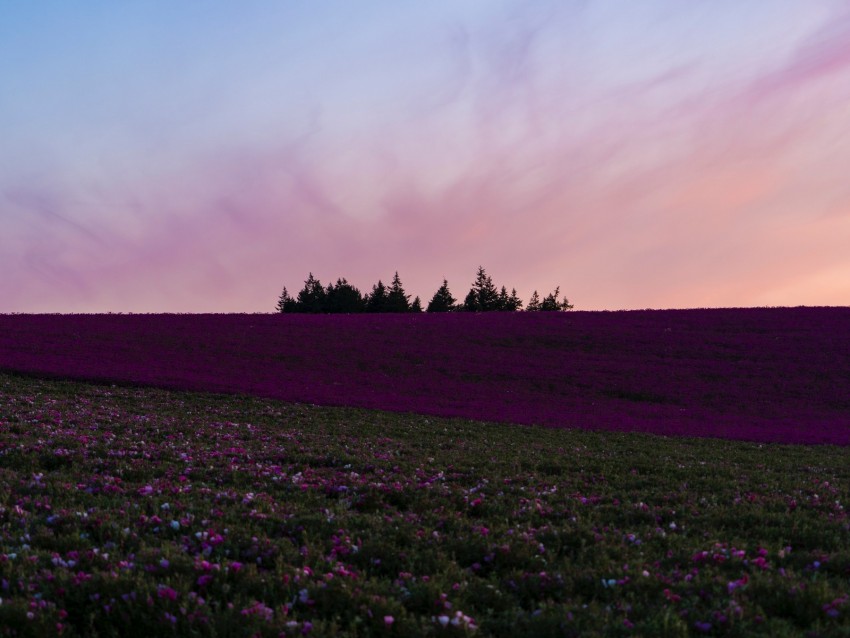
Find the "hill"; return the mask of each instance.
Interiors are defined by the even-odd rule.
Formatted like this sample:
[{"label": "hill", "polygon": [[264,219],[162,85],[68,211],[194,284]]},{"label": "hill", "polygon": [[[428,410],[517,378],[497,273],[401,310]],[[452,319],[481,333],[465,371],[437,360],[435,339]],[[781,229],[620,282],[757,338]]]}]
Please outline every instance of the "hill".
[{"label": "hill", "polygon": [[849,444],[850,438],[850,308],[801,308],[667,310],[663,311],[406,315],[0,315],[0,369],[38,375],[186,390],[242,393],[296,402],[357,407],[528,424],[784,442]]}]

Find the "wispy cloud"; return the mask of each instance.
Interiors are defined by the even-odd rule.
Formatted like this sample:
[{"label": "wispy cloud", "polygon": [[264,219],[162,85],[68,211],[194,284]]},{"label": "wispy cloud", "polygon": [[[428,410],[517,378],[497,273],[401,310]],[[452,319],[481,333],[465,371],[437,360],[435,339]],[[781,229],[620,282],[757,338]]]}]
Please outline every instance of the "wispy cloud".
[{"label": "wispy cloud", "polygon": [[[705,44],[686,42],[681,4],[668,22],[656,22],[672,4],[654,3],[651,16],[635,23],[645,8],[597,15],[594,3],[507,3],[485,10],[421,9],[420,27],[372,24],[370,42],[339,42],[325,52],[305,51],[298,76],[291,60],[264,68],[250,90],[251,67],[227,63],[247,76],[205,90],[205,95],[226,96],[228,86],[239,88],[222,105],[183,95],[196,117],[159,110],[163,122],[145,143],[125,128],[117,139],[127,147],[110,146],[106,136],[91,144],[78,162],[53,163],[36,180],[21,171],[0,176],[0,269],[15,276],[0,281],[1,310],[152,310],[201,311],[270,310],[282,284],[295,289],[310,269],[325,282],[342,275],[364,288],[398,270],[410,291],[427,298],[447,276],[456,295],[463,294],[479,264],[524,296],[559,285],[580,308],[657,307],[830,301],[842,292],[838,273],[846,272],[850,189],[840,170],[850,162],[845,111],[850,99],[850,13],[842,3],[807,31],[787,23],[794,36],[752,59],[724,22],[743,9],[715,9],[704,17]],[[316,70],[354,73],[323,84],[310,74]],[[727,46],[739,56],[736,64],[718,63]],[[246,59],[257,65],[262,47],[254,45]],[[361,47],[370,51],[365,58],[343,58]],[[397,46],[382,57],[381,37]],[[387,79],[412,78],[401,90]],[[257,122],[226,119],[238,113]],[[808,280],[818,295],[803,294]]]}]

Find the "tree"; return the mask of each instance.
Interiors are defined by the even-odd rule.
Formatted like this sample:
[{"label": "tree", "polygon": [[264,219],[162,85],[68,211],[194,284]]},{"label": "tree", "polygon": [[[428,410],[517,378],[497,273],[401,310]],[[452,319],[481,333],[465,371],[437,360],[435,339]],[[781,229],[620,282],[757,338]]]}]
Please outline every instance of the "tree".
[{"label": "tree", "polygon": [[373,287],[371,294],[368,295],[366,301],[366,312],[385,312],[385,308],[387,301],[387,289],[380,279]]},{"label": "tree", "polygon": [[507,310],[512,311],[518,311],[522,309],[523,303],[521,299],[517,295],[515,288],[512,288],[511,294],[508,298],[507,303]]},{"label": "tree", "polygon": [[311,272],[305,282],[304,288],[298,293],[295,312],[314,313],[325,312],[326,293],[319,280],[314,277]]},{"label": "tree", "polygon": [[505,286],[503,285],[498,295],[497,302],[497,311],[506,311],[508,304],[508,296],[507,291]]},{"label": "tree", "polygon": [[560,290],[557,286],[553,293],[550,294],[545,297],[540,305],[540,311],[566,311],[574,307],[573,305],[568,303],[567,297],[563,297],[562,301],[558,301],[558,297]]},{"label": "tree", "polygon": [[408,312],[410,308],[409,300],[410,296],[405,293],[397,271],[396,271],[387,295],[385,307],[385,312]]},{"label": "tree", "polygon": [[509,296],[505,286],[502,286],[498,295],[497,306],[496,310],[512,312],[520,310],[522,306],[522,302],[518,297],[515,288],[512,290]]},{"label": "tree", "polygon": [[289,312],[297,312],[297,301],[289,295],[286,287],[284,287],[279,299],[276,307],[278,312],[282,313]]},{"label": "tree", "polygon": [[445,278],[442,285],[435,293],[427,307],[427,312],[448,312],[456,309],[456,300],[451,294],[449,290],[447,281]]},{"label": "tree", "polygon": [[491,311],[498,310],[499,294],[494,285],[490,276],[487,275],[485,269],[480,265],[475,280],[464,302],[463,309],[467,311]]},{"label": "tree", "polygon": [[478,310],[478,303],[477,296],[474,290],[470,290],[467,294],[463,303],[459,308],[459,310],[469,312]]},{"label": "tree", "polygon": [[[411,312],[423,312],[422,301],[417,295],[411,303],[396,270],[389,287],[379,279],[369,294],[364,295],[343,277],[323,288],[321,282],[310,272],[301,291],[293,298],[284,286],[276,305],[277,312],[304,313]],[[446,278],[434,294],[427,306],[427,312],[469,311],[474,312],[501,311],[513,312],[523,309],[523,302],[519,298],[515,288],[509,293],[504,285],[498,291],[483,267],[479,266],[472,286],[462,303],[458,303],[451,293]],[[554,291],[541,300],[536,289],[528,302],[527,311],[566,311],[573,308],[565,296],[559,299],[560,288],[556,287]]]},{"label": "tree", "polygon": [[336,286],[329,284],[326,291],[326,296],[325,311],[331,313],[351,313],[362,312],[365,308],[365,302],[359,290],[348,282],[345,278],[337,279]]}]

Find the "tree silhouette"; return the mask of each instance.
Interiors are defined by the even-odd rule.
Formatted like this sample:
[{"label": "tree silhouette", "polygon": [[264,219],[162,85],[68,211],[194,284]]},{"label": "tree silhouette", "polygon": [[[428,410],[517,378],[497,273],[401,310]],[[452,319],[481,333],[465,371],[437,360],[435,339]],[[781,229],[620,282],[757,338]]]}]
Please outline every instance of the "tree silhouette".
[{"label": "tree silhouette", "polygon": [[379,278],[379,281],[373,286],[372,291],[367,297],[366,302],[366,312],[385,312],[385,308],[387,303],[387,298],[388,294],[385,286]]},{"label": "tree silhouette", "polygon": [[313,313],[320,313],[325,311],[326,293],[319,280],[314,277],[310,271],[303,289],[298,293],[296,307],[296,312]]},{"label": "tree silhouette", "polygon": [[297,312],[297,301],[289,295],[286,287],[284,287],[279,299],[276,307],[278,312],[282,313],[287,312]]},{"label": "tree silhouette", "polygon": [[[293,299],[285,286],[275,306],[278,312],[314,313],[397,312],[422,312],[422,301],[417,295],[411,303],[396,270],[389,288],[379,279],[369,294],[364,295],[343,277],[323,288],[320,281],[310,272],[301,291]],[[524,305],[513,288],[509,295],[504,285],[498,291],[483,267],[479,266],[472,286],[461,305],[452,295],[445,278],[427,305],[427,312],[467,311],[472,312],[505,311],[512,312],[521,310]],[[556,287],[554,291],[542,300],[535,289],[526,307],[526,311],[566,311],[573,308],[565,296],[559,300],[560,288]]]},{"label": "tree silhouette", "polygon": [[475,281],[466,297],[463,306],[463,310],[477,312],[498,310],[499,294],[494,285],[490,276],[488,275],[483,267],[479,266]]},{"label": "tree silhouette", "polygon": [[511,294],[508,298],[507,303],[507,310],[512,311],[518,311],[522,309],[523,303],[521,299],[517,295],[515,288],[512,288]]},{"label": "tree silhouette", "polygon": [[325,308],[325,312],[332,313],[353,313],[362,312],[365,308],[365,302],[359,290],[348,282],[344,277],[337,280],[336,286],[329,284],[326,290]]},{"label": "tree silhouette", "polygon": [[438,290],[435,293],[427,307],[427,312],[448,312],[456,309],[456,300],[451,294],[449,290],[447,281],[445,278],[442,284]]},{"label": "tree silhouette", "polygon": [[558,301],[558,297],[560,290],[557,286],[553,293],[546,296],[540,304],[540,311],[566,311],[573,308],[573,305],[569,303],[565,296],[562,301]]},{"label": "tree silhouette", "polygon": [[408,312],[410,308],[409,300],[410,296],[405,293],[397,271],[396,271],[387,295],[384,312]]},{"label": "tree silhouette", "polygon": [[522,302],[518,297],[515,289],[512,289],[511,294],[508,295],[506,287],[502,286],[500,291],[498,294],[496,310],[511,312],[520,310],[522,306]]}]

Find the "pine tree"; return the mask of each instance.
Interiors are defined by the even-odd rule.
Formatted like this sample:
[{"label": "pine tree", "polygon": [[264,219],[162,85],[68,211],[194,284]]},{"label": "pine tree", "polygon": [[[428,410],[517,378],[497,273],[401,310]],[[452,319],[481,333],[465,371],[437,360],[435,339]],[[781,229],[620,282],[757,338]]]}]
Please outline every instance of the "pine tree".
[{"label": "pine tree", "polygon": [[509,299],[508,294],[505,286],[503,284],[497,298],[496,310],[501,311],[508,311]]},{"label": "pine tree", "polygon": [[310,272],[303,289],[298,294],[296,304],[296,312],[315,313],[320,313],[325,311],[326,293],[319,280],[314,277]]},{"label": "pine tree", "polygon": [[385,308],[387,301],[387,289],[380,279],[379,279],[378,283],[374,285],[371,294],[368,295],[366,301],[366,312],[385,312]]},{"label": "pine tree", "polygon": [[297,301],[290,296],[285,286],[279,298],[276,308],[279,313],[296,312]]},{"label": "pine tree", "polygon": [[348,282],[344,277],[337,280],[335,287],[329,284],[326,293],[326,312],[333,313],[351,313],[362,312],[366,306],[359,290]]},{"label": "pine tree", "polygon": [[445,278],[442,285],[435,293],[427,307],[427,312],[448,312],[456,309],[456,300],[451,294],[449,290],[447,281]]},{"label": "pine tree", "polygon": [[410,296],[405,293],[397,271],[396,271],[387,295],[385,307],[385,312],[408,312],[410,309],[409,300]]},{"label": "pine tree", "polygon": [[535,289],[529,301],[528,305],[526,309],[528,311],[541,311],[541,306],[538,293]]},{"label": "pine tree", "polygon": [[511,312],[520,310],[523,304],[523,303],[518,297],[515,288],[512,290],[509,296],[505,286],[502,287],[498,295],[496,310]]},{"label": "pine tree", "polygon": [[464,310],[469,311],[491,311],[498,309],[498,298],[499,294],[494,285],[491,277],[487,275],[485,269],[479,266],[475,281],[464,303]]},{"label": "pine tree", "polygon": [[410,312],[419,313],[423,312],[420,297],[416,296],[410,306]]},{"label": "pine tree", "polygon": [[465,312],[474,312],[479,310],[477,296],[474,290],[470,290],[467,294],[463,303],[459,309]]},{"label": "pine tree", "polygon": [[567,297],[563,297],[562,301],[558,301],[558,297],[560,290],[557,286],[553,293],[546,296],[540,305],[540,310],[545,311],[566,311],[573,308],[573,305],[568,303]]},{"label": "pine tree", "polygon": [[517,295],[515,288],[513,288],[511,294],[508,298],[508,305],[507,309],[510,311],[517,311],[521,310],[523,303],[521,299]]}]

